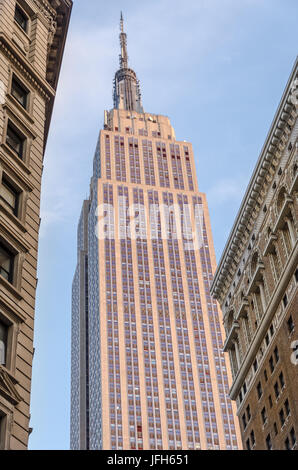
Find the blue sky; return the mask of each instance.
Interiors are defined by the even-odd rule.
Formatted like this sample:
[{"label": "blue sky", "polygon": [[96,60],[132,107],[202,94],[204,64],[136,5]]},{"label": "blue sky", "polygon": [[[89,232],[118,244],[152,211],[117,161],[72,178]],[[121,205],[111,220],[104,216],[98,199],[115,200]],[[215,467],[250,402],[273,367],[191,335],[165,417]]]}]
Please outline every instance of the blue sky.
[{"label": "blue sky", "polygon": [[33,370],[30,449],[69,449],[70,386],[71,283],[76,263],[76,238],[77,224],[83,199],[88,196],[93,156],[99,131],[103,124],[103,110],[112,108],[112,85],[114,73],[118,67],[120,10],[123,10],[130,62],[140,80],[145,111],[169,116],[176,132],[177,139],[192,141],[194,149],[200,190],[207,193],[217,259],[220,257],[297,54],[298,34],[297,24],[298,0],[153,0],[146,2],[132,0],[107,2],[100,0],[75,0],[46,153],[43,178],[38,282],[35,330],[35,352]]}]

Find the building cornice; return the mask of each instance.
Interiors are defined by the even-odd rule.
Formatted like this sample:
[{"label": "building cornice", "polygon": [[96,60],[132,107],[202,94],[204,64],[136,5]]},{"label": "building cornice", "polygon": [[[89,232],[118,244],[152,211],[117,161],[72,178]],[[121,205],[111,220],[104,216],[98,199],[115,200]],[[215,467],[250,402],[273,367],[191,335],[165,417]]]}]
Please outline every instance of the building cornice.
[{"label": "building cornice", "polygon": [[253,225],[253,212],[256,210],[258,199],[264,197],[261,193],[269,171],[272,166],[276,167],[280,158],[289,136],[289,126],[292,127],[297,116],[298,104],[296,95],[298,90],[298,57],[297,57],[292,71],[273,121],[246,192],[221,258],[211,287],[211,294],[217,299],[223,300],[226,293],[225,283],[227,278],[233,277],[237,268],[236,255],[240,248],[243,242],[245,233],[250,225]]}]

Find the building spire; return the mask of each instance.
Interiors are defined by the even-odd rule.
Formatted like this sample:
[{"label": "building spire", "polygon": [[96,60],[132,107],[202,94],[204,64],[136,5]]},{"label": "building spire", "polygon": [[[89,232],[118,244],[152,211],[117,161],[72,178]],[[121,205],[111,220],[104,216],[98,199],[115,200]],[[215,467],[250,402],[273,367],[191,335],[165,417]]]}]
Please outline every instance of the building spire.
[{"label": "building spire", "polygon": [[120,21],[120,32],[124,33],[122,32],[124,32],[123,23],[123,15],[121,10]]},{"label": "building spire", "polygon": [[114,108],[134,111],[142,113],[143,111],[140,91],[139,82],[135,73],[132,69],[128,68],[127,40],[127,36],[124,30],[124,23],[122,11],[121,10],[120,19],[120,42],[121,52],[119,57],[120,59],[120,69],[116,72],[114,82]]},{"label": "building spire", "polygon": [[120,61],[120,68],[127,68],[128,66],[127,44],[127,36],[125,32],[124,31],[124,23],[122,11],[121,10],[120,23],[120,44],[121,48]]}]

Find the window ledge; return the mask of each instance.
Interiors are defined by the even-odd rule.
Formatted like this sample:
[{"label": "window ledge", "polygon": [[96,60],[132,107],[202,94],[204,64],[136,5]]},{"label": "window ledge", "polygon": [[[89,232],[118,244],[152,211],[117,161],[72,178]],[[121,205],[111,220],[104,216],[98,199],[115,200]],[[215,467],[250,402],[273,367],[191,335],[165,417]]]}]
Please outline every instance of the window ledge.
[{"label": "window ledge", "polygon": [[[23,107],[11,93],[7,93],[6,97],[8,98],[9,102],[9,104],[11,104],[17,108],[19,112],[21,112],[30,123],[30,124],[34,124],[34,121],[32,117],[28,111]],[[11,109],[11,106],[8,107]]]},{"label": "window ledge", "polygon": [[263,262],[259,262],[257,265],[256,269],[251,280],[247,293],[247,295],[249,295],[253,292],[256,287],[257,282],[261,280],[265,268]]},{"label": "window ledge", "polygon": [[25,38],[29,41],[30,41],[30,38],[28,34],[18,23],[14,18],[14,26],[16,26],[18,30],[18,32],[20,32],[24,37]]},{"label": "window ledge", "polygon": [[4,288],[8,290],[19,300],[23,299],[23,297],[20,291],[4,278],[0,274],[0,291],[3,290],[1,284],[5,287]]},{"label": "window ledge", "polygon": [[278,215],[273,231],[275,233],[280,229],[284,221],[284,219],[288,214],[290,210],[290,209],[289,205],[294,202],[293,201],[292,197],[288,196],[286,196],[284,203]]},{"label": "window ledge", "polygon": [[271,233],[268,239],[268,241],[265,247],[263,254],[263,256],[267,256],[270,253],[274,251],[274,242],[278,241],[277,240],[277,235],[273,233]]},{"label": "window ledge", "polygon": [[10,213],[6,208],[4,204],[3,204],[0,199],[0,211],[1,211],[16,225],[17,225],[20,230],[25,233],[27,232],[27,230],[25,226],[20,219],[16,216]]},{"label": "window ledge", "polygon": [[29,168],[14,150],[9,147],[4,141],[1,145],[1,146],[9,155],[9,156],[13,158],[14,162],[18,164],[24,172],[25,172],[29,175],[31,174],[31,170]]},{"label": "window ledge", "polygon": [[230,331],[225,342],[223,349],[224,352],[227,352],[230,348],[232,344],[233,339],[235,338],[236,334],[240,327],[239,322],[234,320]]}]

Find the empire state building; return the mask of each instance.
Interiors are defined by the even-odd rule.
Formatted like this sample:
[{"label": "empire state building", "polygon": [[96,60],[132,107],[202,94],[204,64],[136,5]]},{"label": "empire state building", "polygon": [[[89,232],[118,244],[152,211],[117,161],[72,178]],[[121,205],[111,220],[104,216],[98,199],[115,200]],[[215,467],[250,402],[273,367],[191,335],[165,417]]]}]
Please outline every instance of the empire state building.
[{"label": "empire state building", "polygon": [[120,69],[116,72],[114,82],[114,108],[104,113],[104,128],[100,130],[94,160],[89,199],[84,201],[78,226],[77,263],[72,290],[71,425],[71,449],[238,449],[240,439],[235,409],[228,396],[231,379],[229,365],[223,353],[223,330],[221,313],[216,301],[211,298],[210,289],[216,264],[206,197],[198,188],[192,146],[189,142],[176,140],[175,133],[168,117],[143,111],[140,88],[135,71],[128,67],[127,40],[121,14],[120,33]]}]

